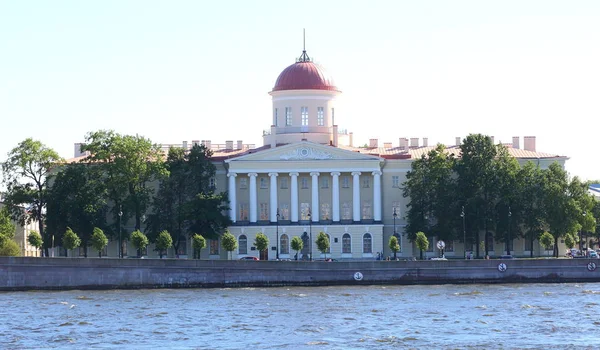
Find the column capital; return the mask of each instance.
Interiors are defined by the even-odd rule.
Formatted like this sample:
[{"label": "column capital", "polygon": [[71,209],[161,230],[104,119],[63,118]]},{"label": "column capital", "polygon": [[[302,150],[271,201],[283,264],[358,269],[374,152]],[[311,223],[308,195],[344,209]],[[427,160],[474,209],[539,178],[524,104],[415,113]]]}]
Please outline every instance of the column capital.
[{"label": "column capital", "polygon": [[237,175],[237,173],[233,172],[229,172],[227,175],[227,177],[236,177]]},{"label": "column capital", "polygon": [[318,176],[321,174],[318,172],[311,172],[310,175],[313,176]]},{"label": "column capital", "polygon": [[251,177],[256,177],[259,175],[256,173],[248,173],[248,176]]},{"label": "column capital", "polygon": [[379,175],[382,175],[382,171],[378,170],[374,171],[372,173],[373,176]]},{"label": "column capital", "polygon": [[356,176],[360,176],[361,174],[361,172],[357,171],[353,172],[352,171],[351,175]]},{"label": "column capital", "polygon": [[299,173],[297,172],[291,172],[290,171],[289,176],[299,176]]},{"label": "column capital", "polygon": [[333,176],[339,176],[342,174],[339,172],[331,172],[330,175]]},{"label": "column capital", "polygon": [[278,175],[278,173],[276,172],[271,172],[267,174],[269,175],[267,176],[273,177],[273,176],[277,177]]}]

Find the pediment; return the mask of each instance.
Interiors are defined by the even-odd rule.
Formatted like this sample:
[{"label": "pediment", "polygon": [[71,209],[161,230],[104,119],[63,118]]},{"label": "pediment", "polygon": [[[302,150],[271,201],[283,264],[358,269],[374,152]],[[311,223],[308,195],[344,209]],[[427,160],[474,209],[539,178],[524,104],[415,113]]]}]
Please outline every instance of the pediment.
[{"label": "pediment", "polygon": [[271,149],[269,149],[228,160],[225,162],[262,161],[324,161],[365,160],[378,161],[382,159],[374,156],[362,154],[357,152],[341,149],[336,147],[323,145],[306,141],[296,143],[289,144]]}]

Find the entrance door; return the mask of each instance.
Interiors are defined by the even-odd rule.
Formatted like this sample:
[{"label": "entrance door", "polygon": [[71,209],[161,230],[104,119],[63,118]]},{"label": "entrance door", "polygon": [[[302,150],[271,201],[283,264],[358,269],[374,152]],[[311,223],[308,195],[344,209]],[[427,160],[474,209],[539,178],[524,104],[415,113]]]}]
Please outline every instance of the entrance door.
[{"label": "entrance door", "polygon": [[261,251],[260,251],[259,255],[259,259],[262,260],[268,260],[268,249],[266,249]]}]

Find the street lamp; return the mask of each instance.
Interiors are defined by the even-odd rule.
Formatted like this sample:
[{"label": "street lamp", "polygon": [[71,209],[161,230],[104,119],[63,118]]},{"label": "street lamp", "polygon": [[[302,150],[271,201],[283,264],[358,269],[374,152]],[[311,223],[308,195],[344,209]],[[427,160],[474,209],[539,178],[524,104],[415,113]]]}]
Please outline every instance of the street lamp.
[{"label": "street lamp", "polygon": [[309,241],[310,239],[309,246],[309,259],[311,262],[313,258],[312,253],[312,222],[310,209],[307,215],[309,220]]},{"label": "street lamp", "polygon": [[276,225],[276,238],[277,240],[276,245],[277,249],[276,254],[276,260],[279,260],[279,239],[278,228],[280,216],[279,210],[277,207],[276,216],[277,220]]},{"label": "street lamp", "polygon": [[510,206],[508,206],[508,226],[506,242],[506,255],[510,255],[510,248],[509,244],[510,240],[510,228],[511,218],[512,214]]},{"label": "street lamp", "polygon": [[[582,235],[583,233],[583,224],[580,230],[579,239],[579,248],[582,255],[583,255]],[[582,215],[583,215],[584,221],[585,221],[586,214],[585,210]]]},{"label": "street lamp", "polygon": [[460,215],[462,219],[463,223],[463,232],[464,250],[464,255],[465,261],[467,258],[467,250],[466,235],[465,216],[464,206],[462,206]]},{"label": "street lamp", "polygon": [[118,222],[119,240],[119,246],[118,250],[119,258],[122,258],[122,247],[121,228],[121,218],[123,214],[121,204],[119,207],[118,218],[119,218]]},{"label": "street lamp", "polygon": [[[396,210],[396,208],[394,208],[393,215],[393,226],[394,224],[393,231],[393,236],[396,237],[396,223],[395,223],[397,215]],[[394,260],[396,260],[396,251],[394,251]],[[383,261],[383,256],[381,258]]]}]

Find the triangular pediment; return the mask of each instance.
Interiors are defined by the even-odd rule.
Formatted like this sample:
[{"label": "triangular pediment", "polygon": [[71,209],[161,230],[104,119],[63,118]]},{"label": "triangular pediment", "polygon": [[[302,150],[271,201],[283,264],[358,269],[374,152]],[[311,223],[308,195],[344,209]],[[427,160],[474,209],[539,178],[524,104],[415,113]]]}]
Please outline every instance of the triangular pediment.
[{"label": "triangular pediment", "polygon": [[242,156],[227,160],[226,162],[265,161],[339,161],[350,160],[379,161],[382,160],[378,157],[362,154],[358,152],[346,150],[331,146],[323,145],[306,141],[299,142],[285,145]]}]

